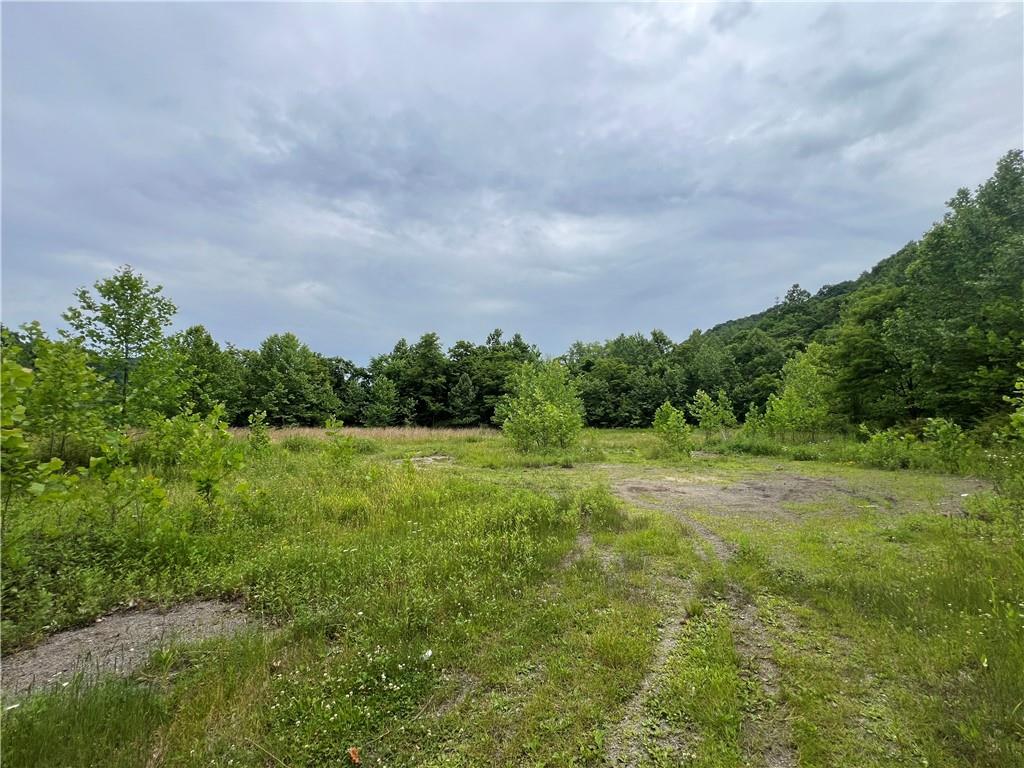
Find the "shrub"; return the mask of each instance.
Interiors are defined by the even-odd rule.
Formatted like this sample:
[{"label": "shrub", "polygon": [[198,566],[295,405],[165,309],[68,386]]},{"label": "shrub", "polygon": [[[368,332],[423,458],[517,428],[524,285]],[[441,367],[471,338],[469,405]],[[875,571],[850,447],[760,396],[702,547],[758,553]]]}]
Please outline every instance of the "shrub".
[{"label": "shrub", "polygon": [[325,425],[325,431],[328,438],[327,447],[331,457],[337,463],[346,465],[351,463],[357,452],[357,446],[354,438],[343,433],[343,422],[332,417],[327,419]]},{"label": "shrub", "polygon": [[970,439],[957,424],[950,420],[942,418],[931,418],[926,421],[923,431],[923,435],[927,445],[943,468],[950,472],[959,472],[963,470],[965,462],[975,447]]},{"label": "shrub", "polygon": [[686,421],[682,410],[675,408],[670,402],[666,401],[655,412],[653,427],[656,434],[672,451],[688,455],[693,446],[692,430]]},{"label": "shrub", "polygon": [[249,428],[248,441],[249,448],[256,453],[260,453],[269,448],[271,443],[270,438],[266,411],[261,411],[252,412],[247,419]]},{"label": "shrub", "polygon": [[576,498],[576,505],[583,520],[587,522],[592,529],[614,531],[623,530],[627,517],[619,500],[605,486],[595,486],[579,492]]},{"label": "shrub", "polygon": [[866,426],[862,426],[862,432],[868,437],[867,442],[861,447],[861,460],[868,465],[890,470],[905,469],[911,466],[917,441],[913,436],[892,428],[886,430],[872,432]]},{"label": "shrub", "polygon": [[524,363],[510,376],[509,393],[500,400],[495,411],[495,420],[501,423],[503,431],[518,452],[524,452],[556,448],[569,448],[577,442],[583,426],[583,407],[575,387],[563,365],[555,360],[542,364]]},{"label": "shrub", "polygon": [[829,404],[833,387],[824,371],[823,348],[816,344],[811,344],[806,352],[798,353],[783,366],[783,382],[779,393],[771,395],[766,406],[764,423],[774,433],[814,435],[828,428],[832,421]]},{"label": "shrub", "polygon": [[2,496],[3,518],[5,522],[11,500],[17,495],[26,494],[37,497],[59,494],[65,490],[66,484],[59,471],[64,464],[58,457],[42,463],[36,460],[34,452],[24,436],[23,428],[26,418],[25,395],[32,382],[33,373],[4,355],[0,386],[0,459],[3,468],[0,474],[0,496]]},{"label": "shrub", "polygon": [[186,442],[182,454],[182,460],[185,465],[198,493],[208,504],[212,504],[219,492],[219,483],[228,475],[243,465],[241,446],[237,444],[223,420],[224,407],[219,404],[207,417],[196,424],[192,434]]},{"label": "shrub", "polygon": [[322,446],[321,442],[313,438],[302,435],[292,435],[283,439],[280,444],[284,449],[292,453],[309,453],[321,450]]}]

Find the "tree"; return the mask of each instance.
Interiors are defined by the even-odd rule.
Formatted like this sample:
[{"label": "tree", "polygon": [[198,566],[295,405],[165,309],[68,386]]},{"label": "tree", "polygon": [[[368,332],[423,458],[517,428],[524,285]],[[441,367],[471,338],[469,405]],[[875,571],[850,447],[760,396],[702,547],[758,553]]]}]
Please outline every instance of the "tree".
[{"label": "tree", "polygon": [[118,419],[120,423],[137,423],[145,418],[145,410],[152,405],[140,402],[138,409],[132,407],[132,395],[154,384],[152,376],[167,376],[169,372],[162,364],[147,369],[143,364],[150,358],[160,356],[164,362],[168,359],[163,331],[170,324],[177,307],[162,295],[162,286],[152,286],[129,266],[122,266],[112,277],[94,284],[96,295],[84,287],[75,292],[79,305],[71,307],[62,315],[71,330],[61,332],[65,337],[78,339],[86,349],[96,354],[102,371],[116,383]]},{"label": "tree", "polygon": [[524,452],[556,448],[567,448],[576,443],[583,426],[583,407],[566,367],[557,361],[551,361],[541,364],[522,363],[510,378],[510,392],[500,400],[494,416],[500,421],[503,430],[517,451]]},{"label": "tree", "polygon": [[329,369],[325,360],[314,353],[292,333],[270,335],[262,344],[259,351],[250,361],[249,384],[252,409],[266,411],[269,422],[281,425],[321,425],[337,410],[338,402],[331,385]]},{"label": "tree", "polygon": [[830,405],[834,392],[830,379],[824,372],[825,349],[820,345],[812,343],[805,352],[799,353],[789,360],[783,368],[783,381],[781,391],[769,397],[764,420],[767,427],[777,432],[814,434],[827,428],[832,422]]},{"label": "tree", "polygon": [[702,389],[698,389],[691,402],[687,405],[687,409],[690,414],[698,423],[701,429],[708,431],[736,426],[737,422],[729,399],[724,390],[719,390],[717,399],[712,399],[710,395]]},{"label": "tree", "polygon": [[476,399],[476,390],[468,373],[463,373],[450,391],[448,407],[451,414],[451,423],[456,426],[464,426],[476,423],[478,418]]},{"label": "tree", "polygon": [[405,371],[406,378],[409,383],[407,395],[414,401],[414,418],[416,423],[425,426],[434,426],[446,416],[448,394],[447,381],[447,361],[441,347],[438,334],[431,332],[423,335],[420,339],[410,350]]},{"label": "tree", "polygon": [[27,421],[29,431],[47,441],[47,456],[57,456],[66,461],[69,438],[81,443],[96,445],[106,432],[104,405],[108,398],[109,384],[89,366],[87,354],[76,341],[52,341],[44,338],[36,341],[35,375],[27,397]]},{"label": "tree", "polygon": [[395,423],[399,409],[399,394],[396,385],[387,376],[381,376],[372,380],[369,402],[363,419],[368,426],[389,426]]},{"label": "tree", "polygon": [[666,401],[656,410],[653,420],[653,428],[655,433],[671,450],[688,454],[692,447],[692,431],[686,421],[683,411],[674,407],[670,402]]},{"label": "tree", "polygon": [[176,337],[176,344],[183,361],[187,387],[183,395],[184,399],[191,404],[194,411],[203,415],[211,413],[218,403],[225,406],[225,418],[231,424],[243,424],[245,417],[245,367],[241,356],[232,348],[222,349],[203,325],[196,325],[188,328]]}]

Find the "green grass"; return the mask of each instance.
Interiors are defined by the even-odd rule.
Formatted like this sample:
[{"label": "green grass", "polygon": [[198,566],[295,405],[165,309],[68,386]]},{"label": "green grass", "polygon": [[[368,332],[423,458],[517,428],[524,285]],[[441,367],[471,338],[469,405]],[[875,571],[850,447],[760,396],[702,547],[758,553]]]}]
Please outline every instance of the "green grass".
[{"label": "green grass", "polygon": [[[694,583],[698,597],[686,603],[690,615],[643,712],[653,725],[645,752],[653,764],[725,767],[758,760],[750,726],[771,711],[785,720],[800,766],[1012,766],[1024,763],[1024,557],[1020,503],[970,487],[967,517],[946,517],[949,498],[958,499],[964,480],[930,471],[880,471],[825,458],[734,453],[686,458],[663,453],[650,430],[587,430],[578,450],[546,456],[516,455],[495,431],[359,434],[347,448],[300,433],[249,459],[213,508],[201,501],[182,474],[167,470],[168,507],[158,514],[111,516],[89,480],[74,505],[20,506],[8,517],[3,545],[3,640],[6,653],[128,603],[169,603],[201,596],[241,599],[262,624],[238,635],[164,649],[132,677],[35,695],[3,713],[3,760],[11,766],[348,765],[348,748],[358,747],[367,766],[601,765],[611,736],[655,658],[658,632],[680,578]],[[851,492],[792,507],[773,519],[697,509],[691,515],[739,548],[730,563],[702,562],[708,547],[683,521],[663,512],[627,508],[609,493],[609,483],[621,478],[700,475],[725,481],[777,471],[839,479]],[[727,595],[742,591],[756,604],[781,676],[778,698],[771,703],[739,656]],[[452,461],[416,467],[405,459],[441,454]],[[582,530],[593,549],[568,559]]]}]

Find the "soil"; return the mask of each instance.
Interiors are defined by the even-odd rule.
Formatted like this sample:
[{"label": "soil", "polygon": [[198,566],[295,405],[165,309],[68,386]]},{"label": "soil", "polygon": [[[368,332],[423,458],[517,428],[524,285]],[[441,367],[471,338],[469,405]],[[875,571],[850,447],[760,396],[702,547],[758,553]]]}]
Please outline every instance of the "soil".
[{"label": "soil", "polygon": [[[839,493],[853,495],[851,491],[836,481],[785,474],[774,474],[727,484],[704,477],[673,477],[619,480],[613,484],[613,491],[622,499],[637,506],[664,511],[678,518],[704,541],[717,559],[724,563],[735,554],[735,547],[685,512],[696,507],[710,514],[750,514],[767,520],[793,517],[781,504],[812,501]],[[789,728],[779,699],[781,674],[774,660],[768,633],[760,619],[755,605],[737,588],[733,587],[723,598],[730,612],[735,647],[746,674],[755,679],[764,696],[755,717],[747,718],[744,729],[745,750],[752,761],[773,768],[795,768],[797,761]],[[635,765],[640,762],[643,748],[639,725],[644,703],[660,681],[664,665],[678,641],[678,628],[673,637],[663,637],[656,654],[655,664],[627,709],[625,718],[613,735],[607,754],[611,765]],[[686,619],[685,610],[677,603],[670,612],[669,625],[680,627]]]},{"label": "soil", "polygon": [[[774,473],[753,478],[727,482],[700,476],[624,480],[616,484],[616,492],[633,503],[642,503],[645,497],[656,500],[656,506],[663,508],[667,505],[684,508],[699,508],[712,514],[743,513],[769,519],[797,519],[795,514],[783,508],[784,504],[805,503],[839,495],[853,497],[860,495],[835,479],[806,477],[785,473]],[[893,499],[885,498],[886,502],[892,503]]]},{"label": "soil", "polygon": [[248,624],[248,617],[238,604],[216,601],[199,601],[179,605],[167,610],[157,608],[116,613],[98,619],[89,626],[57,633],[33,648],[18,652],[4,658],[0,662],[2,689],[5,697],[21,695],[69,682],[77,673],[91,679],[103,674],[127,675],[146,662],[152,652],[173,642],[194,642],[239,631]]}]

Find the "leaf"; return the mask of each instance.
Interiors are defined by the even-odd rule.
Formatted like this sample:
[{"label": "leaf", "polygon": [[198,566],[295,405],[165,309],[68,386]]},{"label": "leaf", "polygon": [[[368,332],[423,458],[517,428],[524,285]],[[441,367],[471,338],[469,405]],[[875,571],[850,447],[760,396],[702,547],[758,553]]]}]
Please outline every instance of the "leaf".
[{"label": "leaf", "polygon": [[360,755],[360,749],[357,747],[349,747],[347,751],[350,760],[352,764],[357,765],[361,765],[362,761]]}]

